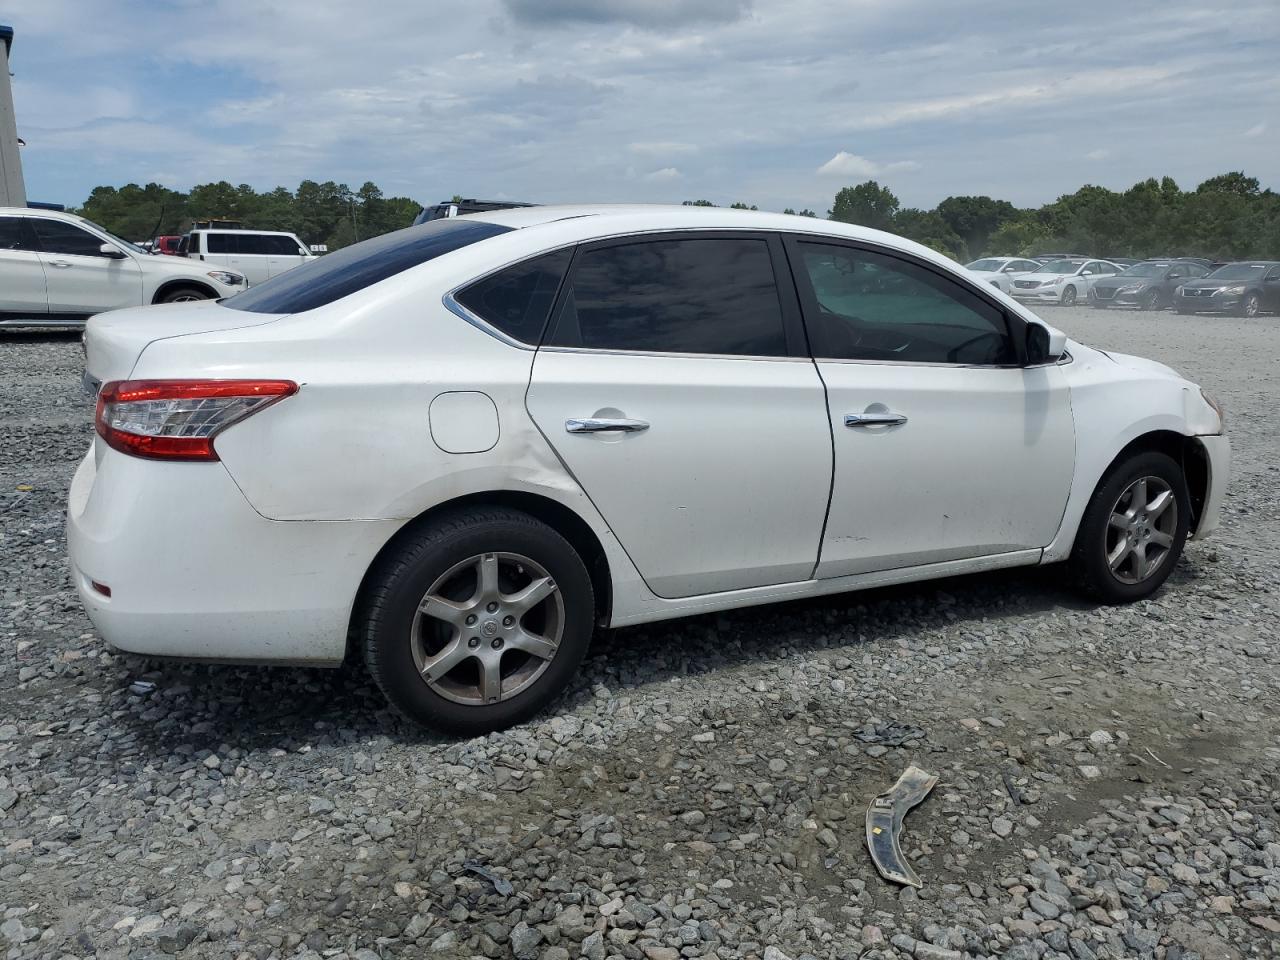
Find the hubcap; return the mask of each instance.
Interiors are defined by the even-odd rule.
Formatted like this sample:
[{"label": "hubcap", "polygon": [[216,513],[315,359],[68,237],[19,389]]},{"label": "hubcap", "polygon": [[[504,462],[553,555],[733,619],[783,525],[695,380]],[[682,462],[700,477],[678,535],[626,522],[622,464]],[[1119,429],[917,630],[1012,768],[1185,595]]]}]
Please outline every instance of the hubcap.
[{"label": "hubcap", "polygon": [[1107,561],[1113,575],[1121,582],[1131,584],[1141,583],[1154,574],[1166,561],[1172,550],[1178,522],[1178,507],[1172,488],[1161,478],[1150,476],[1136,480],[1128,486],[1115,503],[1110,514],[1105,545]]},{"label": "hubcap", "polygon": [[424,680],[436,693],[454,702],[476,706],[500,702],[519,694],[542,675],[557,653],[565,625],[564,598],[546,569],[525,556],[509,553],[485,553],[457,563],[434,582],[421,601],[412,625],[411,644],[415,666]]}]

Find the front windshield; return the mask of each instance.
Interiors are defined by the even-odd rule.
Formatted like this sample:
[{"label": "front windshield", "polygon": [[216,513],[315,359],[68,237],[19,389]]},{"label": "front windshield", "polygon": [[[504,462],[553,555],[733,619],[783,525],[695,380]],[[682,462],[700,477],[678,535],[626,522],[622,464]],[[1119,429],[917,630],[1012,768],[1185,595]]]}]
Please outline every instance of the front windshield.
[{"label": "front windshield", "polygon": [[1000,270],[1006,261],[999,259],[987,258],[989,259],[981,259],[967,264],[967,269],[975,271],[988,272],[996,272]]},{"label": "front windshield", "polygon": [[149,255],[149,251],[143,249],[137,245],[121,238],[113,234],[100,225],[83,217],[80,220],[103,234],[122,247],[134,253],[141,255]]},{"label": "front windshield", "polygon": [[1259,278],[1269,265],[1257,263],[1237,263],[1225,265],[1212,273],[1208,276],[1215,280],[1250,280]]},{"label": "front windshield", "polygon": [[1169,269],[1170,263],[1140,263],[1126,269],[1120,276],[1129,277],[1149,278],[1161,276]]},{"label": "front windshield", "polygon": [[1038,272],[1056,274],[1075,274],[1081,265],[1079,262],[1068,260],[1056,260],[1043,265]]}]

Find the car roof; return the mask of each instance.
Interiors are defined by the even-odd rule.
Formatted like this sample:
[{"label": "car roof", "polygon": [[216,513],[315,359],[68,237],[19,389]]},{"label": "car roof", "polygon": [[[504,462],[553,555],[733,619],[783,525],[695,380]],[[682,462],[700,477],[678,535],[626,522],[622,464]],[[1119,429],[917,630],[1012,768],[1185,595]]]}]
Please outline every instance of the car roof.
[{"label": "car roof", "polygon": [[188,232],[194,233],[196,232],[211,233],[215,232],[222,233],[248,234],[259,235],[272,235],[295,236],[291,232],[285,231],[279,231],[237,228],[215,227],[194,229]]}]

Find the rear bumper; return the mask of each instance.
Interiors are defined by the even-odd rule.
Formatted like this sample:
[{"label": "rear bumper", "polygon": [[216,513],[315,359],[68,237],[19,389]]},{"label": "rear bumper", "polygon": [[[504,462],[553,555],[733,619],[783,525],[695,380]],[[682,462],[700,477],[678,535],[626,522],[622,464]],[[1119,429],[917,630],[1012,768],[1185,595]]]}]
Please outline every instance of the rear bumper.
[{"label": "rear bumper", "polygon": [[[335,665],[344,659],[350,615],[362,578],[379,550],[400,525],[400,521],[293,522],[267,520],[253,510],[220,463],[165,463],[136,459],[108,449],[98,458],[92,448],[77,470],[70,489],[67,533],[73,580],[86,611],[103,638],[117,649],[147,655],[221,661]],[[95,583],[110,588],[109,597]]]},{"label": "rear bumper", "polygon": [[1202,539],[1210,535],[1219,525],[1230,465],[1230,445],[1227,437],[1223,435],[1195,437],[1205,452],[1209,467],[1208,488],[1203,508],[1196,528],[1192,535],[1192,539]]}]

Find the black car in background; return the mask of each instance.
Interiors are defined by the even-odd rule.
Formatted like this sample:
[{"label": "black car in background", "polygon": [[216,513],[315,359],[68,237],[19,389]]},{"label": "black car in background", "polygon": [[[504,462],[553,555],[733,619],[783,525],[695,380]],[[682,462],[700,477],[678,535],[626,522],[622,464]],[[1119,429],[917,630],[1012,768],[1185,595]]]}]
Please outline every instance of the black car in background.
[{"label": "black car in background", "polygon": [[1100,309],[1112,306],[1131,306],[1146,310],[1156,309],[1173,305],[1175,288],[1189,280],[1205,276],[1210,271],[1207,262],[1195,259],[1161,259],[1143,261],[1132,266],[1116,276],[1099,279],[1089,290],[1089,301],[1092,306]]},{"label": "black car in background", "polygon": [[412,224],[415,226],[432,220],[459,216],[472,213],[532,206],[535,204],[510,201],[484,201],[473,199],[465,199],[456,201],[448,201],[424,207],[415,218]]},{"label": "black car in background", "polygon": [[1280,312],[1280,261],[1243,261],[1224,265],[1203,278],[1189,281],[1178,288],[1174,301],[1175,310],[1181,314],[1206,313],[1232,313],[1247,317],[1255,316],[1262,312]]}]

